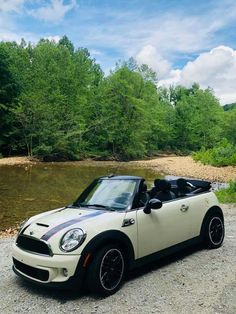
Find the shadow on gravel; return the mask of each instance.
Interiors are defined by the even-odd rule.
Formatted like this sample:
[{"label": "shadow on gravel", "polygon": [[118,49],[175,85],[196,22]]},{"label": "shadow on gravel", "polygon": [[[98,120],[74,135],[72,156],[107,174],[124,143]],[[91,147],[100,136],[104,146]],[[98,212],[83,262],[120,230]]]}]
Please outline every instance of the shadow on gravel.
[{"label": "shadow on gravel", "polygon": [[160,259],[150,263],[146,264],[131,271],[127,275],[126,281],[129,281],[144,275],[150,272],[150,271],[154,271],[173,263],[182,261],[187,257],[195,253],[203,250],[203,248],[201,244],[199,244],[182,250],[176,253]]},{"label": "shadow on gravel", "polygon": [[[46,299],[53,299],[57,301],[61,304],[65,304],[66,302],[75,300],[84,297],[91,297],[97,300],[101,299],[100,297],[92,296],[88,294],[85,290],[79,291],[64,289],[45,287],[38,286],[30,282],[24,280],[20,278],[16,277],[16,282],[20,287],[37,296],[40,296]],[[181,262],[185,258],[198,251],[202,250],[202,246],[198,245],[193,247],[185,249],[179,252],[174,254],[151,263],[146,264],[129,272],[126,277],[126,279],[124,283],[147,274],[151,271],[155,271],[171,264],[177,262]]]},{"label": "shadow on gravel", "polygon": [[49,287],[42,287],[34,284],[18,277],[16,277],[17,284],[22,288],[31,294],[42,297],[46,299],[53,299],[57,301],[61,304],[65,304],[68,301],[72,301],[80,298],[86,296],[86,292],[66,289],[62,289]]}]

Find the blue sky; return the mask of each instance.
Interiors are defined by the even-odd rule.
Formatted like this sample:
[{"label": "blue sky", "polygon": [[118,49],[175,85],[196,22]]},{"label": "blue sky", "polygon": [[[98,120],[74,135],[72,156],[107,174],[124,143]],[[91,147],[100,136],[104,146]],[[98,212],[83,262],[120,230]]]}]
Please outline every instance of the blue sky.
[{"label": "blue sky", "polygon": [[[236,69],[236,1],[228,0],[215,1],[167,0],[111,0],[0,0],[0,40],[15,40],[19,42],[22,37],[29,41],[35,43],[41,38],[48,38],[57,40],[65,34],[70,38],[76,47],[87,47],[91,53],[101,65],[104,71],[108,74],[118,60],[125,60],[132,56],[136,58],[139,63],[148,63],[158,74],[161,85],[176,84],[180,83],[187,86],[191,84],[193,79],[197,79],[202,87],[210,86],[214,88],[217,97],[224,103],[236,101],[236,76],[232,76]],[[228,78],[227,85],[222,90],[221,81],[224,76]]]}]

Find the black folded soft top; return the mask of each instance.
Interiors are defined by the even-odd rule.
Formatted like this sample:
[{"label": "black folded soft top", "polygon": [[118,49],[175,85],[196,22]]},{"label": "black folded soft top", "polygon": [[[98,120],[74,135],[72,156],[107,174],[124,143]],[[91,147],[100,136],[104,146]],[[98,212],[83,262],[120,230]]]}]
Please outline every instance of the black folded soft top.
[{"label": "black folded soft top", "polygon": [[[185,178],[186,182],[190,183],[192,185],[196,188],[201,188],[205,190],[205,191],[210,190],[211,186],[211,182],[202,180],[194,179],[189,179]],[[177,180],[180,178],[177,178],[173,180],[169,180],[169,181],[173,187],[176,186],[177,186]]]}]

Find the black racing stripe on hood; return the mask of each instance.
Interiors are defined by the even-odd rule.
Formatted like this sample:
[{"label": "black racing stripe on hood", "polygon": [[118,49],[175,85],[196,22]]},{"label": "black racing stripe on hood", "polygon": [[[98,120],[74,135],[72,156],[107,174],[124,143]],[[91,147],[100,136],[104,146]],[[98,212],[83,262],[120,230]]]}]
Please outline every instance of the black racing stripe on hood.
[{"label": "black racing stripe on hood", "polygon": [[70,220],[55,227],[50,230],[45,234],[41,237],[41,239],[46,241],[55,234],[60,231],[67,227],[77,223],[88,219],[91,218],[98,216],[106,212],[104,211],[99,210],[91,213],[87,215],[82,216],[82,217]]}]

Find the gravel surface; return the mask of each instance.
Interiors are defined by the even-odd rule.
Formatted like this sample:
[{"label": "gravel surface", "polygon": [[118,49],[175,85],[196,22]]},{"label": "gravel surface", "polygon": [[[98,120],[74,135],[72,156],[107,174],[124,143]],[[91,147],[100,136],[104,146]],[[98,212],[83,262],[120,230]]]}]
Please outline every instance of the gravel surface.
[{"label": "gravel surface", "polygon": [[202,163],[194,161],[191,156],[170,156],[168,157],[163,157],[150,160],[142,161],[134,161],[130,163],[135,164],[142,166],[150,168],[154,170],[163,172],[163,173],[172,175],[189,177],[212,181],[227,182],[231,180],[236,180],[236,166],[219,167],[215,167],[210,165],[203,165]]},{"label": "gravel surface", "polygon": [[87,295],[80,295],[67,291],[51,290],[35,286],[15,276],[11,269],[11,252],[12,238],[0,239],[0,252],[1,256],[0,263],[1,272],[0,289],[0,313],[120,313],[189,313],[219,313],[236,314],[236,205],[223,205],[225,215],[226,233],[225,241],[222,247],[216,250],[202,250],[191,249],[157,263],[147,266],[131,274],[120,291],[105,299],[100,299]]}]

